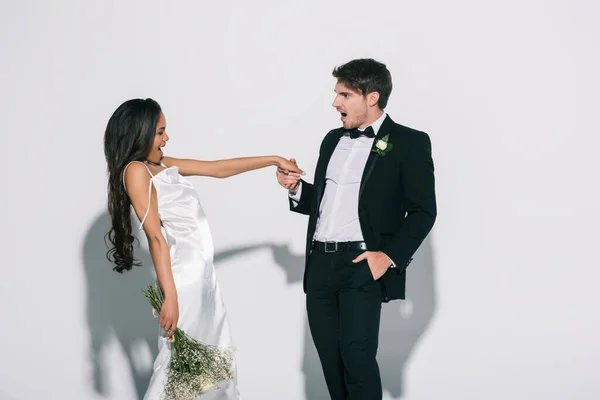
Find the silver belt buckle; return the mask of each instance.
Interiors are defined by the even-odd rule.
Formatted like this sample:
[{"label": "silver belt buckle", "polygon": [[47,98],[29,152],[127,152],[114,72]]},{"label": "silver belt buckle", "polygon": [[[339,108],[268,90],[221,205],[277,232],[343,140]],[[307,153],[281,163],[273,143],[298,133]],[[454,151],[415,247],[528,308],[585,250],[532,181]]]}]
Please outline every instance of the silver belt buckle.
[{"label": "silver belt buckle", "polygon": [[[324,252],[327,253],[333,253],[338,251],[338,243],[333,241],[327,241],[323,243],[325,243],[325,247]],[[334,244],[334,250],[329,251],[328,248],[328,244]]]}]

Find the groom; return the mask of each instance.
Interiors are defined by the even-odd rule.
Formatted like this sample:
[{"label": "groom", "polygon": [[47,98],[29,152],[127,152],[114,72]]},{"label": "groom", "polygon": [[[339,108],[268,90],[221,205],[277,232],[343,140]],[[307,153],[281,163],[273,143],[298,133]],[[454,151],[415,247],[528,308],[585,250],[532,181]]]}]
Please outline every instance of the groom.
[{"label": "groom", "polygon": [[392,89],[391,75],[385,65],[372,59],[356,59],[334,69],[333,75],[337,80],[333,105],[340,114],[343,127],[330,131],[322,141],[313,184],[301,180],[299,176],[284,170],[277,170],[278,183],[289,190],[291,210],[309,216],[306,244],[306,265],[304,279],[309,325],[332,400],[374,400],[382,398],[382,386],[376,357],[378,342],[381,303],[405,297],[406,269],[412,257],[433,226],[436,216],[434,173],[430,140],[427,134],[395,123],[384,111]]}]

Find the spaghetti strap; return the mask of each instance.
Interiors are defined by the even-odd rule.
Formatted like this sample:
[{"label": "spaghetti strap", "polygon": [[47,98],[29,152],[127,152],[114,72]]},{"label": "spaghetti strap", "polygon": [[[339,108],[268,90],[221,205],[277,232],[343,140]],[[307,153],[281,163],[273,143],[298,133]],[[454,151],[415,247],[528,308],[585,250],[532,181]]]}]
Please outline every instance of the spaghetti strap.
[{"label": "spaghetti strap", "polygon": [[151,177],[150,180],[148,194],[148,204],[146,212],[141,222],[139,230],[141,231],[143,229],[143,225],[149,213],[150,207],[151,195],[152,191],[153,179],[152,179],[154,176],[147,165],[145,163],[138,161],[131,161],[131,162],[127,164],[123,171],[123,184],[126,192],[127,192],[127,188],[125,184],[125,173],[128,167],[133,163],[138,163],[144,165],[148,172]]}]

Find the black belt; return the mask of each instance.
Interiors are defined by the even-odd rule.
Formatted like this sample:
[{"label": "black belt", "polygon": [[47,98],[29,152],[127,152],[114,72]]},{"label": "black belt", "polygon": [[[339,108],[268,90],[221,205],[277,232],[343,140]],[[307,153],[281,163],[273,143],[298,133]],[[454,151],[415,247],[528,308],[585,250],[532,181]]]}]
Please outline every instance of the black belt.
[{"label": "black belt", "polygon": [[346,251],[351,250],[367,250],[366,242],[362,241],[336,242],[327,242],[313,241],[312,248],[326,253],[330,253]]}]

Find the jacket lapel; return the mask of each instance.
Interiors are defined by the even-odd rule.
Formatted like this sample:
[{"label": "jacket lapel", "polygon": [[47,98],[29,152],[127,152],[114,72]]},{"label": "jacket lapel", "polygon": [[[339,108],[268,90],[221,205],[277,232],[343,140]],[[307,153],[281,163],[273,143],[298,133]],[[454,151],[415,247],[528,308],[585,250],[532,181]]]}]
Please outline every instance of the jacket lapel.
[{"label": "jacket lapel", "polygon": [[374,139],[372,149],[370,153],[365,166],[362,177],[359,192],[359,202],[365,186],[371,176],[376,165],[381,156],[380,156],[375,152],[372,151],[375,147],[376,142],[381,139],[390,132],[393,122],[389,116],[386,116],[381,126]]},{"label": "jacket lapel", "polygon": [[320,204],[324,190],[327,168],[332,155],[339,141],[343,134],[344,130],[340,128],[332,134],[329,140],[324,144],[315,173],[315,189],[317,214],[320,207]]}]

